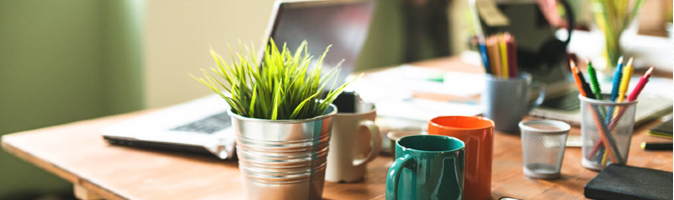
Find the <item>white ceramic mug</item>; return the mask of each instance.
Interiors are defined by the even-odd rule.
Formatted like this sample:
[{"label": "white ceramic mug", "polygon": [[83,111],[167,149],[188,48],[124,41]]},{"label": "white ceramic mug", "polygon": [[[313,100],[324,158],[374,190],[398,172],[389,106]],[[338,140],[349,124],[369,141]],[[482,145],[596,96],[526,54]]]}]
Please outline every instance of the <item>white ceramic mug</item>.
[{"label": "white ceramic mug", "polygon": [[362,107],[358,112],[352,113],[337,113],[333,118],[333,123],[329,149],[327,167],[325,180],[332,182],[354,182],[363,179],[366,169],[366,164],[376,158],[381,151],[382,139],[378,126],[375,125],[374,121],[376,117],[376,110],[374,105],[370,105]]}]

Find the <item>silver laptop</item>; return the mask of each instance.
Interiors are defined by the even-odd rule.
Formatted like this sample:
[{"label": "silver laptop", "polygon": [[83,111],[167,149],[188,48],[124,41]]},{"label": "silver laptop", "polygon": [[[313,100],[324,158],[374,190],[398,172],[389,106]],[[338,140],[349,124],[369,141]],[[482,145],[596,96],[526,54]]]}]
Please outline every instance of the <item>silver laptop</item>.
[{"label": "silver laptop", "polygon": [[[283,46],[284,41],[290,50],[294,51],[303,40],[307,40],[309,53],[313,55],[321,55],[327,46],[333,44],[323,65],[328,71],[344,59],[338,81],[343,81],[353,70],[367,36],[374,6],[373,1],[276,1],[267,28],[267,43],[272,36],[278,46]],[[216,95],[210,95],[205,97],[145,115],[105,128],[101,130],[103,136],[110,144],[133,146],[144,148],[163,149],[212,154],[221,159],[226,159],[234,157],[235,143],[235,137],[230,116],[226,112],[229,108],[226,102]],[[263,49],[258,53],[262,55]]]}]

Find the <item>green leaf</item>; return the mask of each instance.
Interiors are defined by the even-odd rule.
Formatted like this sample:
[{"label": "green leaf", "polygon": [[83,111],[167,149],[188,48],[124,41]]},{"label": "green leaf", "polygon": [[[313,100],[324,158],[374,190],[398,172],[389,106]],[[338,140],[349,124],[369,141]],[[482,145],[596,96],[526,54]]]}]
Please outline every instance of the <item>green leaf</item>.
[{"label": "green leaf", "polygon": [[[304,40],[294,52],[289,51],[286,42],[280,49],[272,38],[264,49],[260,63],[254,49],[243,45],[239,42],[239,52],[235,52],[228,46],[233,63],[227,63],[211,48],[209,52],[217,64],[217,68],[211,68],[212,72],[219,76],[214,76],[203,70],[203,79],[189,75],[225,99],[235,113],[247,117],[276,120],[312,118],[322,114],[350,82],[335,88],[340,70],[339,66],[341,62],[327,73],[323,73],[323,63],[331,46],[328,46],[321,56],[314,62],[314,57],[308,53],[308,43]],[[319,99],[320,95],[331,81],[330,90],[324,99]]]}]

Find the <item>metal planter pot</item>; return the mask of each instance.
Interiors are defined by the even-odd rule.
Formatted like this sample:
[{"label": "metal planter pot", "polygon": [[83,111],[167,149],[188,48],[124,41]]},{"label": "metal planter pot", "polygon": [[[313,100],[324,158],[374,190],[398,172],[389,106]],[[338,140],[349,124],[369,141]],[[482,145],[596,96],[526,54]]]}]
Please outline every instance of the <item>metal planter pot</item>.
[{"label": "metal planter pot", "polygon": [[337,109],[334,105],[330,105],[325,114],[314,118],[299,120],[268,120],[243,117],[230,111],[229,114],[232,118],[236,135],[237,153],[239,160],[239,167],[243,179],[246,196],[250,200],[281,200],[285,199],[304,200],[317,200],[322,199],[322,195],[330,136],[332,128],[332,118],[337,113]]}]

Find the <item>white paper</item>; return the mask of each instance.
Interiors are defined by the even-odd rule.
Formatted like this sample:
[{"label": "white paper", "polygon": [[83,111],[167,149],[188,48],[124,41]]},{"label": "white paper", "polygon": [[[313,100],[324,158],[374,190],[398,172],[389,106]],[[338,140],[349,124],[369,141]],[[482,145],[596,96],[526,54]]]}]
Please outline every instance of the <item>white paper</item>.
[{"label": "white paper", "polygon": [[463,116],[475,116],[481,114],[482,112],[481,106],[474,104],[455,103],[420,99],[406,99],[402,100],[395,100],[380,102],[376,103],[378,116],[397,118],[423,121],[427,121],[438,116],[454,115]]},{"label": "white paper", "polygon": [[430,68],[416,67],[408,65],[401,66],[370,74],[353,83],[358,86],[349,87],[364,95],[366,91],[380,90],[385,91],[394,91],[404,93],[408,93],[413,91],[418,92],[460,96],[472,96],[480,94],[484,90],[485,82],[484,75],[480,74],[456,72],[444,72],[440,70]]}]

